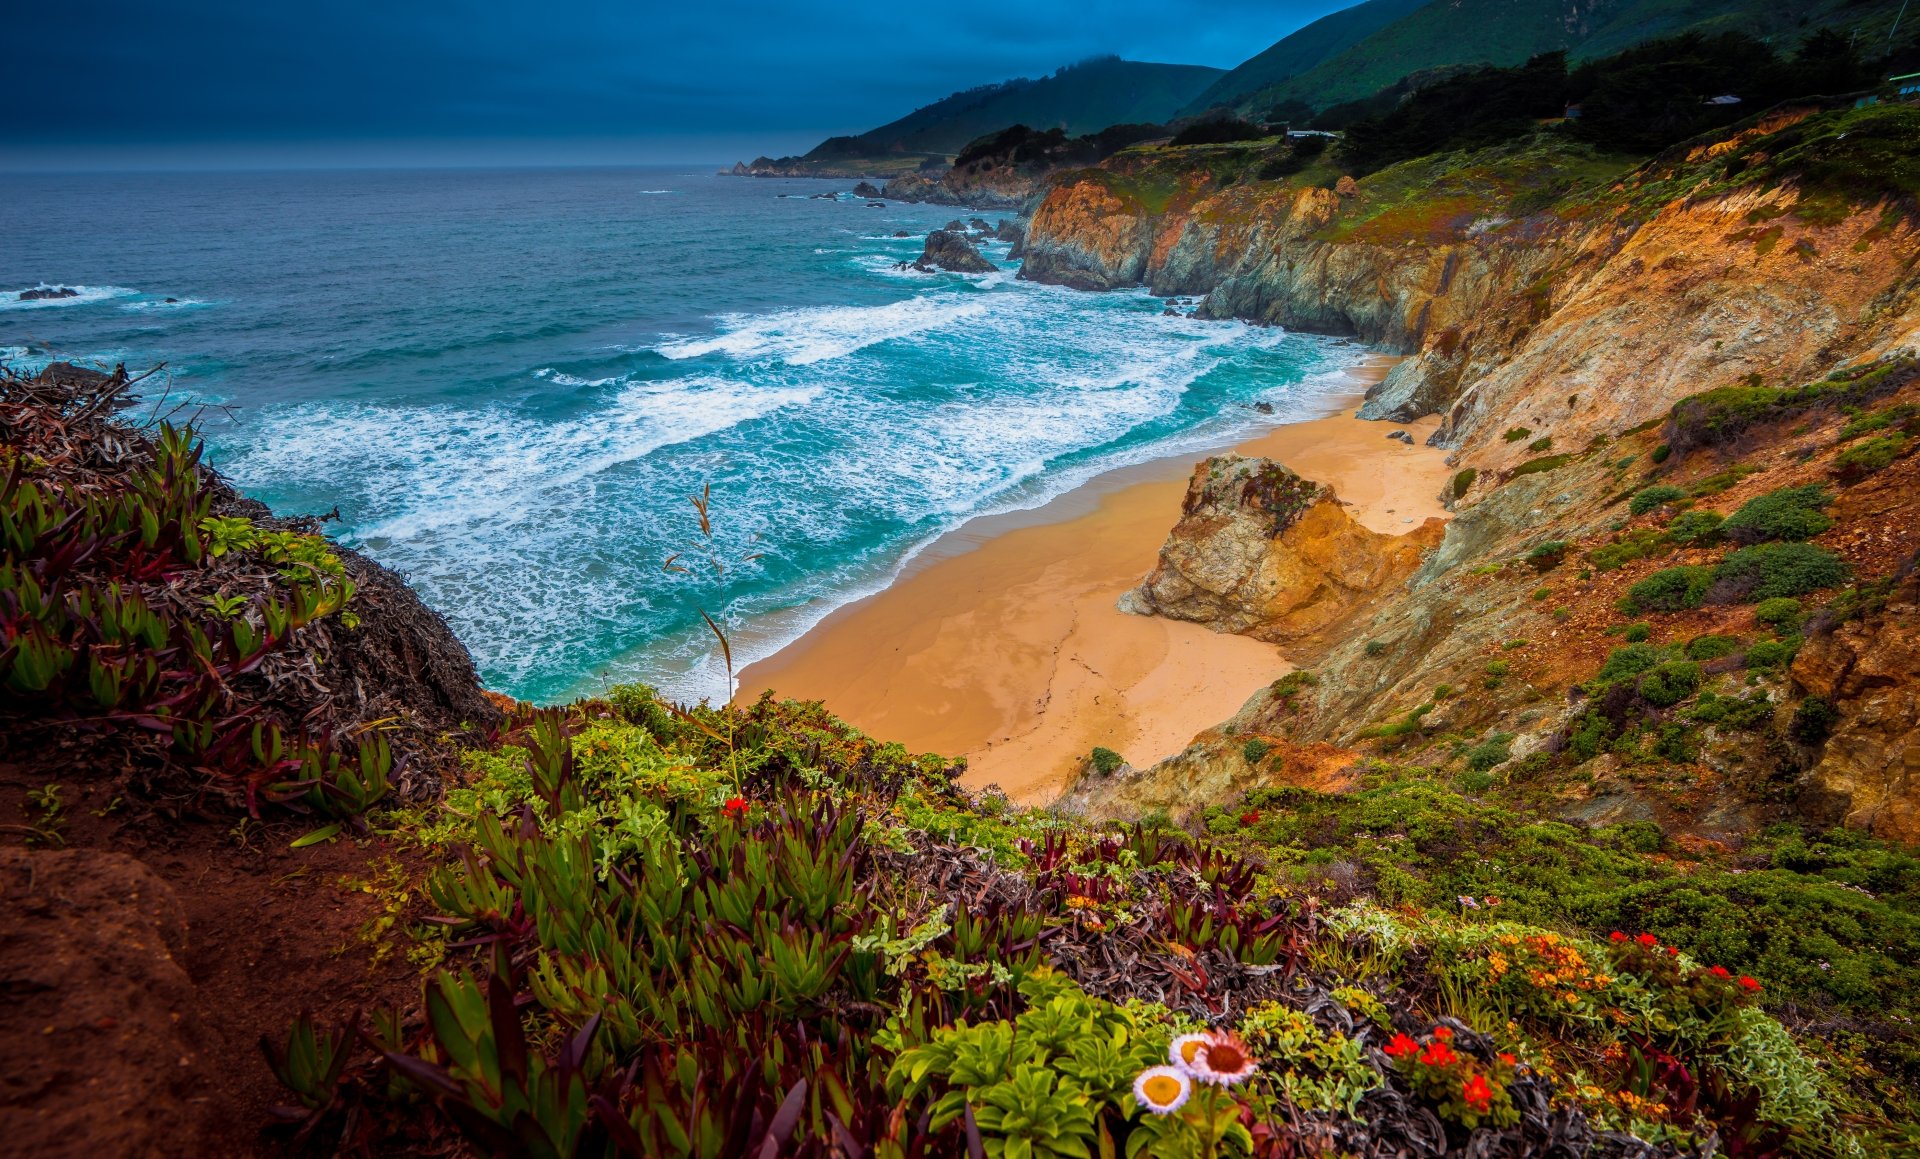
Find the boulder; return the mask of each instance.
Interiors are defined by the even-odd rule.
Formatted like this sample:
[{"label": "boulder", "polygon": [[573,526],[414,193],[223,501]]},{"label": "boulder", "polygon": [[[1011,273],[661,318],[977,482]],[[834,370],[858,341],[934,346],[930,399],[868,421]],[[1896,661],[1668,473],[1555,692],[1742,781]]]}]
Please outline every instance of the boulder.
[{"label": "boulder", "polygon": [[882,190],[867,181],[861,181],[853,188],[853,194],[858,197],[871,199],[882,197]]},{"label": "boulder", "polygon": [[948,222],[943,228],[947,231],[955,233],[965,233],[967,227],[961,220],[956,218]]},{"label": "boulder", "polygon": [[1382,535],[1353,520],[1330,488],[1302,478],[1276,461],[1228,454],[1209,459],[1198,466],[1186,493],[1182,517],[1165,542],[1150,576],[1120,599],[1121,610],[1190,621],[1276,643],[1292,643],[1313,638],[1408,578],[1441,537],[1445,522],[1436,518],[1403,536]]},{"label": "boulder", "polygon": [[1340,198],[1351,198],[1359,193],[1357,183],[1351,175],[1344,175],[1339,178],[1334,187],[1334,191]]},{"label": "boulder", "polygon": [[968,219],[967,225],[969,229],[983,233],[992,233],[994,229],[992,225],[983,219],[977,216]]},{"label": "boulder", "polygon": [[42,287],[20,291],[17,296],[19,301],[33,301],[67,299],[79,297],[79,292],[71,287]]},{"label": "boulder", "polygon": [[936,230],[929,234],[921,257],[914,264],[916,268],[929,273],[935,268],[962,273],[991,273],[996,268],[978,252],[962,233],[949,230]]},{"label": "boulder", "polygon": [[892,237],[902,239],[911,237],[912,235],[909,231],[903,230],[897,230],[892,235]]},{"label": "boulder", "polygon": [[1002,219],[998,224],[995,230],[995,236],[1000,241],[1012,243],[1017,245],[1024,239],[1024,229],[1017,223]]}]

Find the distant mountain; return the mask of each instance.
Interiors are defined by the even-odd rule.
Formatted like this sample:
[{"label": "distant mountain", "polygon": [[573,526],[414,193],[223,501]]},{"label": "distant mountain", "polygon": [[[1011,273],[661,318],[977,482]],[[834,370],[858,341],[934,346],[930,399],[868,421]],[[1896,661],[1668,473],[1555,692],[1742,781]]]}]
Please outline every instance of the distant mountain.
[{"label": "distant mountain", "polygon": [[809,161],[908,154],[953,155],[976,139],[1020,123],[1039,130],[1061,128],[1073,136],[1095,132],[1116,124],[1166,122],[1225,73],[1210,67],[1137,62],[1104,56],[1066,67],[1041,80],[1017,79],[956,93],[861,135],[831,138],[806,155]]},{"label": "distant mountain", "polygon": [[1366,0],[1300,28],[1224,75],[1181,111],[1195,115],[1215,106],[1236,104],[1238,98],[1285,82],[1429,3],[1429,0]]},{"label": "distant mountain", "polygon": [[[1232,96],[1213,98],[1254,113],[1297,100],[1318,109],[1369,96],[1411,74],[1467,64],[1518,65],[1539,52],[1565,50],[1574,60],[1602,56],[1656,37],[1693,30],[1712,32],[1734,30],[1792,45],[1820,27],[1862,30],[1862,43],[1885,36],[1902,0],[1434,0],[1374,29],[1296,73],[1252,89],[1221,83],[1213,87]],[[1300,51],[1281,52],[1292,40],[1340,16],[1361,17],[1364,11],[1393,0],[1374,0],[1302,29],[1230,73],[1241,74],[1275,53],[1284,62],[1306,59],[1306,43],[1296,46]],[[1375,19],[1379,11],[1364,12],[1365,19]]]}]

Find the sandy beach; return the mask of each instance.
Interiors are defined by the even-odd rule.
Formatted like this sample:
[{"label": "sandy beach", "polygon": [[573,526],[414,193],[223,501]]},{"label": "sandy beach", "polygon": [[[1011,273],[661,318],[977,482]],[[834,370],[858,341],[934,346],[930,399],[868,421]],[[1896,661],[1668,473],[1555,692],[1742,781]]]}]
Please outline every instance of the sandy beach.
[{"label": "sandy beach", "polygon": [[[1197,455],[1112,471],[1036,510],[975,519],[936,544],[889,588],[831,615],[790,646],[741,672],[738,695],[749,700],[770,687],[783,697],[825,700],[837,715],[878,737],[968,760],[970,784],[997,785],[1018,801],[1040,804],[1054,797],[1095,745],[1112,748],[1140,767],[1180,751],[1192,736],[1232,715],[1251,694],[1290,669],[1273,645],[1187,623],[1123,614],[1114,603],[1147,573],[1178,513]],[[1279,460],[1306,477],[1332,485],[1360,521],[1380,532],[1401,533],[1445,512],[1436,498],[1449,474],[1442,451],[1424,445],[1438,418],[1407,424],[1364,422],[1351,416],[1366,386],[1383,376],[1394,360],[1377,356],[1352,372],[1352,393],[1327,398],[1330,416],[1277,427],[1232,449]],[[1414,447],[1385,437],[1398,428],[1413,434]]]}]

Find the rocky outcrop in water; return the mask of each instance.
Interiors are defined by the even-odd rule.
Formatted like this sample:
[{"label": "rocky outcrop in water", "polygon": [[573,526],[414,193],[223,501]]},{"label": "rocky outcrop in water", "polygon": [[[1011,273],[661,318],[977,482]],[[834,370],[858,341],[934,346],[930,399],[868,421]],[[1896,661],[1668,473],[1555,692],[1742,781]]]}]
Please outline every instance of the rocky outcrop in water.
[{"label": "rocky outcrop in water", "polygon": [[1438,540],[1444,523],[1436,519],[1403,537],[1379,534],[1353,520],[1330,489],[1302,478],[1274,460],[1221,455],[1201,463],[1190,482],[1180,520],[1162,548],[1156,566],[1142,584],[1122,597],[1122,610],[1202,623],[1212,628],[1276,642],[1299,642],[1350,616],[1371,597],[1403,581]]},{"label": "rocky outcrop in water", "polygon": [[948,229],[933,231],[929,234],[921,256],[913,265],[917,269],[927,273],[937,269],[963,273],[991,273],[996,268],[975,249],[964,233]]},{"label": "rocky outcrop in water", "polygon": [[78,290],[68,287],[40,287],[21,291],[17,295],[17,301],[28,301],[60,300],[80,297]]}]

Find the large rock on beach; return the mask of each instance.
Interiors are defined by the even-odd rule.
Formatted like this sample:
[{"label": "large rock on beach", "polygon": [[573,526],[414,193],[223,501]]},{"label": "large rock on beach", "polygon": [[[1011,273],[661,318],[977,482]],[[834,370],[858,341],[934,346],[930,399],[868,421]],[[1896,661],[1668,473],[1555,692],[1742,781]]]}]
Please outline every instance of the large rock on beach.
[{"label": "large rock on beach", "polygon": [[1437,518],[1401,537],[1374,532],[1351,517],[1330,488],[1303,478],[1274,460],[1227,454],[1201,462],[1189,484],[1181,518],[1161,549],[1156,566],[1143,583],[1120,598],[1122,610],[1202,623],[1218,631],[1239,633],[1280,644],[1313,638],[1413,574],[1427,551],[1438,543],[1445,525]]}]

